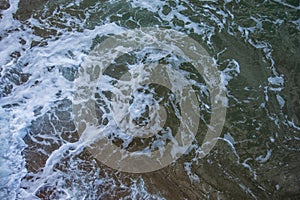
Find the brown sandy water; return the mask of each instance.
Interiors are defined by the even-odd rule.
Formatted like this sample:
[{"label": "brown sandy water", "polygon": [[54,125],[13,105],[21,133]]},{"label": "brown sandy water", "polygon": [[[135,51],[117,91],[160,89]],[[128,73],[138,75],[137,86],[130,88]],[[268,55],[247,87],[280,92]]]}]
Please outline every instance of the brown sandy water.
[{"label": "brown sandy water", "polygon": [[[72,1],[31,1],[21,0],[12,18],[20,23],[1,29],[1,41],[9,46],[5,41],[16,41],[15,48],[1,49],[2,63],[1,70],[1,106],[5,115],[10,116],[9,121],[11,134],[20,132],[25,145],[10,146],[18,150],[5,152],[19,152],[24,162],[15,161],[13,155],[8,159],[7,163],[20,163],[20,166],[9,165],[10,169],[15,170],[9,177],[22,171],[20,175],[5,184],[1,184],[1,199],[164,199],[300,199],[300,181],[299,136],[300,128],[299,81],[300,77],[299,64],[299,1],[232,1],[227,3],[210,1],[169,1],[165,2],[155,1],[143,4],[138,1],[127,2],[123,1],[81,1],[77,3]],[[68,65],[50,59],[56,56],[51,46],[56,41],[61,42],[59,59],[65,58],[76,60],[80,53],[73,51],[72,44],[62,39],[65,34],[69,33],[72,40],[90,41],[85,48],[77,46],[83,54],[87,54],[98,44],[102,42],[109,34],[93,34],[86,39],[93,30],[105,30],[110,23],[114,23],[118,26],[131,29],[139,27],[152,27],[156,25],[181,31],[200,43],[216,61],[219,70],[223,72],[228,82],[226,86],[228,102],[225,125],[216,145],[208,155],[201,159],[197,158],[197,152],[207,128],[205,123],[200,125],[193,148],[174,163],[162,169],[153,172],[133,174],[122,172],[112,169],[93,157],[86,147],[76,147],[80,137],[73,121],[71,96],[65,83],[72,83],[76,78],[79,65],[73,64]],[[7,19],[5,14],[14,4],[1,0],[2,20]],[[113,67],[120,70],[127,63],[134,64],[136,60],[129,58]],[[105,124],[107,119],[102,118],[105,110],[98,109],[99,122]],[[46,56],[49,62],[37,62]],[[202,81],[201,77],[194,77],[198,82]],[[7,65],[11,60],[15,64]],[[117,70],[111,74],[117,76]],[[99,107],[106,107],[99,102]],[[204,115],[210,115],[208,110]],[[9,36],[16,39],[9,40]]]}]

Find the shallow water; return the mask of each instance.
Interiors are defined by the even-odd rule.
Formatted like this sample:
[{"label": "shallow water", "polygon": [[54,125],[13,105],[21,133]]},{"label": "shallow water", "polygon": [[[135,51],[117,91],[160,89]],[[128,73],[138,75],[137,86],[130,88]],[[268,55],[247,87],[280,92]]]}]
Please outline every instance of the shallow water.
[{"label": "shallow water", "polygon": [[[237,0],[213,1],[165,1],[154,0],[149,2],[140,0],[122,1],[97,1],[79,0],[41,1],[22,0],[18,1],[0,1],[0,122],[1,144],[0,193],[1,199],[242,199],[300,199],[300,160],[299,156],[300,120],[300,84],[299,54],[300,6],[298,1],[289,0],[243,1]],[[80,83],[82,65],[98,46],[111,36],[132,29],[146,28],[155,27],[174,30],[187,35],[201,45],[208,53],[225,87],[226,97],[226,117],[224,126],[215,146],[205,157],[201,157],[201,147],[212,113],[211,94],[208,81],[184,58],[169,52],[151,48],[138,49],[118,58],[105,70],[103,78],[91,96],[96,103],[95,114],[104,136],[110,138],[111,142],[132,152],[143,149],[149,151],[172,142],[174,132],[178,131],[182,112],[177,94],[184,84],[191,84],[197,98],[199,124],[195,140],[179,159],[164,168],[146,173],[129,173],[116,170],[96,158],[83,138],[94,136],[83,131],[74,114],[74,90]],[[135,139],[120,127],[129,125],[125,122],[116,120],[128,115],[134,119],[135,126],[146,127],[152,119],[149,113],[157,105],[164,105],[168,115],[164,127],[160,126],[161,118],[154,118],[155,126],[150,123],[156,134],[152,139]],[[142,84],[148,72],[143,67],[154,63],[166,65],[168,70],[175,69],[187,82],[176,81],[176,76],[168,75],[171,80],[172,90],[155,84]],[[140,84],[135,93],[124,97],[132,105],[126,110],[109,107],[116,98],[122,98],[126,87],[135,84]],[[137,82],[126,79],[126,71],[136,78]],[[137,129],[127,129],[133,136]],[[112,118],[111,113],[118,113],[120,117]],[[166,44],[161,40],[161,46]],[[168,77],[161,72],[162,77]]]}]

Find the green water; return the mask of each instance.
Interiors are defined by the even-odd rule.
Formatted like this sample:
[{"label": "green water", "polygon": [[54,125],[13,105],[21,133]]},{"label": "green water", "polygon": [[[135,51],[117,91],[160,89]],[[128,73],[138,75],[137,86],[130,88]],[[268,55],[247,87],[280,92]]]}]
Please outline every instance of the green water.
[{"label": "green water", "polygon": [[[25,44],[21,44],[20,52],[10,55],[11,59],[28,60],[25,53],[35,49],[47,48],[48,43],[60,40],[65,33],[79,33],[111,23],[129,29],[158,26],[162,28],[173,29],[186,34],[201,44],[215,61],[219,71],[223,71],[228,82],[226,86],[228,102],[225,124],[217,144],[207,156],[197,160],[197,148],[193,148],[190,152],[169,166],[158,171],[142,174],[129,174],[113,170],[93,158],[87,149],[82,149],[73,154],[68,151],[53,167],[53,177],[43,177],[42,172],[49,156],[64,143],[79,141],[79,137],[72,121],[70,98],[61,98],[63,92],[59,91],[54,99],[48,100],[54,103],[40,112],[37,108],[35,117],[26,128],[25,142],[27,146],[22,152],[26,163],[26,172],[19,187],[41,199],[55,199],[64,194],[63,189],[67,188],[75,195],[69,199],[155,199],[159,198],[172,199],[300,199],[300,160],[299,156],[300,124],[300,44],[300,6],[299,1],[288,0],[284,1],[196,1],[93,1],[46,1],[20,0],[14,18],[20,22],[19,30],[6,30],[1,33],[3,39],[12,32],[23,31]],[[60,76],[72,82],[76,78],[77,68],[56,65],[52,66]],[[14,78],[8,78],[8,82],[2,81],[1,93],[3,98],[13,94],[18,85],[26,84],[27,80],[16,85]],[[97,35],[90,39],[90,48],[81,51],[87,54],[98,44],[104,40],[106,36]],[[204,123],[199,126],[195,144],[201,143],[206,127]],[[30,187],[30,182],[36,182],[40,179],[44,181],[44,186],[35,191]],[[8,72],[21,77],[27,66],[22,66],[18,72]],[[3,108],[15,110],[14,105],[7,103],[0,104]],[[178,121],[173,115],[169,123],[176,128]],[[122,57],[114,67],[122,72]],[[135,59],[128,56],[124,63],[136,63]],[[76,57],[71,50],[64,57]],[[203,82],[197,73],[192,79]],[[133,190],[132,185],[139,182],[139,188]],[[42,82],[49,75],[45,74],[38,80]],[[42,69],[48,67],[49,73],[53,69],[45,63]],[[137,195],[133,196],[133,191],[141,191]],[[136,141],[135,145],[145,145]],[[104,119],[99,119],[102,123],[106,123]],[[104,111],[98,113],[100,118]],[[79,36],[74,40],[82,40]],[[68,41],[61,44],[68,45]],[[29,40],[25,33],[30,35]],[[97,180],[103,181],[100,185]],[[157,88],[163,93],[167,92]]]}]

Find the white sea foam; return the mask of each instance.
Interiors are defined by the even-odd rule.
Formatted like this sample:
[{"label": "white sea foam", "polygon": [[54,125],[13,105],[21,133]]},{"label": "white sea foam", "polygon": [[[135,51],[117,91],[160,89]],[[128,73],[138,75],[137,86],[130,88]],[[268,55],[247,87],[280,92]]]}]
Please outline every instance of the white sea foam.
[{"label": "white sea foam", "polygon": [[[13,14],[18,8],[18,1],[11,1],[9,9],[2,11],[3,16],[0,22],[0,32],[2,38],[0,42],[0,64],[2,68],[1,77],[11,69],[19,69],[24,73],[30,73],[30,78],[25,84],[15,85],[10,95],[1,99],[0,105],[19,104],[11,108],[0,108],[0,138],[2,148],[0,152],[0,186],[5,189],[0,192],[0,197],[14,199],[19,192],[19,198],[33,199],[36,191],[52,181],[58,184],[62,184],[64,178],[73,176],[75,180],[80,182],[82,186],[74,184],[70,189],[62,188],[62,198],[69,199],[76,199],[76,195],[84,197],[83,190],[91,186],[81,181],[81,177],[77,175],[76,166],[80,161],[74,159],[73,157],[83,150],[84,142],[63,144],[50,155],[42,172],[37,175],[40,179],[33,183],[25,183],[27,189],[20,189],[21,180],[26,172],[24,158],[21,154],[25,146],[22,139],[26,134],[26,130],[34,120],[48,112],[57,100],[62,100],[71,97],[73,92],[73,82],[65,78],[62,72],[63,69],[72,68],[78,69],[90,50],[94,38],[124,31],[125,28],[111,22],[102,22],[92,30],[86,29],[82,32],[64,31],[58,38],[43,39],[47,42],[46,46],[30,48],[32,40],[40,41],[42,38],[33,34],[33,30],[26,25],[21,30],[6,32],[21,27],[21,22],[13,18]],[[286,102],[280,94],[284,84],[284,77],[278,74],[274,66],[274,61],[272,57],[272,46],[267,42],[253,39],[252,35],[262,28],[262,20],[251,16],[256,25],[249,27],[235,25],[235,17],[228,9],[221,9],[214,6],[217,1],[208,1],[203,7],[205,16],[210,20],[211,24],[204,20],[199,19],[199,22],[195,22],[181,12],[185,10],[184,6],[175,1],[176,5],[167,15],[163,14],[162,9],[167,2],[156,0],[150,1],[134,0],[129,2],[133,8],[145,9],[153,13],[157,13],[161,19],[167,21],[174,30],[182,30],[186,33],[197,33],[208,46],[213,49],[211,39],[213,35],[227,28],[230,35],[237,35],[233,30],[239,31],[243,39],[254,48],[262,49],[266,60],[270,61],[271,72],[272,76],[265,79],[268,84],[263,91],[265,98],[265,104],[271,98],[270,91],[276,92],[276,98],[281,108],[285,106]],[[138,180],[134,180],[130,188],[124,187],[131,191],[129,198],[135,199],[140,198],[149,199],[162,197],[148,193],[142,178]],[[233,57],[226,68],[220,73],[224,86],[238,76],[243,67]],[[146,105],[153,104],[152,100],[149,95],[141,95],[138,99],[144,99],[144,105],[137,106],[141,101],[135,102],[129,109],[132,118],[136,118],[145,111]],[[73,158],[74,162],[68,175],[64,175],[54,171],[55,164],[60,163],[66,154]],[[96,174],[89,174],[98,178],[95,182],[96,186],[110,185],[113,189],[116,185],[110,175],[101,177]],[[223,140],[227,142],[239,160],[239,155],[235,148],[235,137],[229,133],[224,135]],[[38,27],[53,28],[61,32],[60,28],[55,28],[43,21],[30,18],[27,23]],[[189,177],[195,182],[199,182],[200,178],[192,172],[193,163],[186,162],[185,169]],[[259,156],[256,160],[263,163],[268,161],[271,157],[272,150],[268,150],[267,154]],[[184,22],[183,26],[174,25],[170,22],[175,17]],[[82,27],[83,22],[75,18],[65,19]],[[293,6],[282,1],[276,0],[276,2],[288,7],[299,10],[299,6]],[[249,169],[255,176],[255,172],[245,159],[241,164]],[[16,51],[21,53],[20,58],[11,58],[10,54]],[[300,130],[292,119],[287,123],[295,129]],[[205,86],[201,85],[200,91],[209,95]],[[79,5],[81,1],[75,1],[66,6]],[[23,38],[26,42],[25,46],[19,43],[19,38]],[[115,126],[111,126],[107,132],[115,131]],[[41,107],[40,114],[36,115],[36,110]],[[281,24],[282,20],[275,20],[274,23]],[[158,59],[157,54],[153,54],[153,60]],[[224,4],[229,4],[233,1],[227,0]],[[292,22],[299,26],[299,20]],[[241,185],[244,189],[249,190],[246,186]],[[195,149],[200,150],[198,146],[194,146]],[[272,117],[275,124],[277,119]],[[53,66],[56,66],[51,70],[47,70]],[[57,93],[62,93],[58,98]],[[229,106],[227,101],[224,105]],[[270,140],[275,142],[271,136]],[[204,106],[209,108],[209,104]],[[105,89],[114,89],[110,87]],[[122,138],[129,141],[130,139]]]}]

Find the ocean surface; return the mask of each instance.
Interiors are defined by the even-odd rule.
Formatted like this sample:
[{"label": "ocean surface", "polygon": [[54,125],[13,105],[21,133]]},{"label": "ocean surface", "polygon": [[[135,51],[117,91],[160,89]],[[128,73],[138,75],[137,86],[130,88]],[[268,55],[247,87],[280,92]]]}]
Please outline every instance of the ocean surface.
[{"label": "ocean surface", "polygon": [[[300,199],[300,0],[150,0],[0,0],[0,200],[21,199],[29,200],[40,199],[87,199],[171,199]],[[172,147],[168,158],[162,159],[168,149],[168,145]],[[146,162],[156,152],[156,158]],[[115,156],[115,151],[120,151],[122,155]],[[106,143],[96,142],[106,138]],[[113,144],[110,150],[106,144]],[[210,133],[215,137],[207,137]],[[197,63],[203,67],[197,68]]]}]

